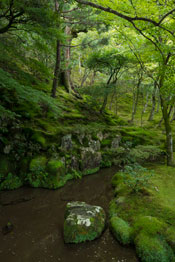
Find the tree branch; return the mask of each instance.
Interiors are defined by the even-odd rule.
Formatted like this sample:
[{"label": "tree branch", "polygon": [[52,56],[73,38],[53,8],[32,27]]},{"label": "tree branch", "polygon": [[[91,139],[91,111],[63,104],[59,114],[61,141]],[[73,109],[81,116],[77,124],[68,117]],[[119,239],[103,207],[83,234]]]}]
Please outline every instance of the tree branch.
[{"label": "tree branch", "polygon": [[139,16],[132,17],[125,15],[115,10],[110,8],[111,7],[105,7],[88,1],[82,0],[74,0],[77,2],[81,4],[87,5],[92,7],[106,12],[111,13],[121,18],[126,20],[131,23],[135,21],[143,21],[148,22],[154,25],[155,26],[159,27],[164,30],[168,32],[172,35],[174,36],[174,32],[172,32],[168,29],[165,28],[160,25],[162,22],[166,17],[174,12],[175,12],[175,9],[173,9],[169,12],[163,16],[159,22],[157,22],[151,19],[144,17],[137,17]]}]

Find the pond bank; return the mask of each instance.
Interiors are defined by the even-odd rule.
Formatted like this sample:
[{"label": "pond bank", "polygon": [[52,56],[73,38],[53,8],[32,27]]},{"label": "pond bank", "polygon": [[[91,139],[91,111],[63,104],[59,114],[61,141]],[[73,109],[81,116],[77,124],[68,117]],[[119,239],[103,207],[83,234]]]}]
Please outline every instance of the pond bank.
[{"label": "pond bank", "polygon": [[65,245],[63,241],[63,237],[62,233],[65,207],[68,201],[73,201],[75,200],[84,201],[90,204],[99,205],[103,207],[107,213],[109,203],[112,198],[112,189],[110,183],[112,176],[116,173],[116,168],[104,169],[94,175],[84,177],[83,179],[75,181],[70,181],[65,187],[55,191],[43,189],[23,188],[10,192],[0,192],[0,229],[10,221],[14,226],[13,231],[5,235],[0,232],[0,261],[17,262],[54,262],[58,261],[67,262],[81,261],[86,262],[134,262],[138,261],[133,249],[124,247],[118,244],[107,229],[100,239],[82,244],[76,245]]}]

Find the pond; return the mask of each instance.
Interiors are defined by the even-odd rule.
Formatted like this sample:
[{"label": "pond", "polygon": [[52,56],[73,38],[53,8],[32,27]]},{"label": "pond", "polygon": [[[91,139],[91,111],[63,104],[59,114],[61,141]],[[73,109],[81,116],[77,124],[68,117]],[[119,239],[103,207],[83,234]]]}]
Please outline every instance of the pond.
[{"label": "pond", "polygon": [[90,175],[83,178],[68,182],[66,186],[58,190],[54,190],[27,188],[23,188],[13,191],[0,192],[0,228],[2,229],[8,222],[12,223],[14,227],[12,231],[6,234],[0,233],[0,261],[7,262],[54,262],[58,261],[65,262],[120,262],[138,262],[135,252],[132,248],[121,246],[113,237],[107,228],[99,239],[93,241],[77,245],[73,244],[64,244],[63,237],[63,226],[65,206],[70,201],[84,201],[89,204],[102,206],[107,213],[110,200],[112,199],[112,189],[110,183],[111,177],[117,172],[115,167],[108,169],[104,169],[93,175]]}]

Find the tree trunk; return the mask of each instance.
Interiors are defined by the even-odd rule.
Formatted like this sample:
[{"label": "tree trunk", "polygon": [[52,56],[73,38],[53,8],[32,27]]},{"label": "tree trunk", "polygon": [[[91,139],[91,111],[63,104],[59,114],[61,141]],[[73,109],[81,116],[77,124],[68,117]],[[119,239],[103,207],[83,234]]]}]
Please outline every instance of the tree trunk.
[{"label": "tree trunk", "polygon": [[161,97],[160,96],[161,100],[161,104],[163,117],[165,126],[166,136],[166,140],[167,156],[167,164],[168,166],[172,166],[173,164],[173,145],[172,130],[170,122],[170,116],[168,111],[168,107],[165,100]]},{"label": "tree trunk", "polygon": [[96,71],[94,71],[91,79],[90,85],[91,87],[94,83],[96,75]]},{"label": "tree trunk", "polygon": [[56,60],[55,64],[54,77],[52,86],[51,95],[54,99],[56,96],[56,92],[58,85],[60,71],[61,55],[61,51],[60,42],[61,41],[57,40],[56,51]]},{"label": "tree trunk", "polygon": [[[106,107],[108,100],[108,92],[106,92],[105,95],[103,103],[101,108],[100,111],[101,115],[103,113]],[[112,72],[107,82],[106,89],[110,88],[109,87],[109,85],[113,76],[115,72]],[[116,80],[117,82],[117,79]]]},{"label": "tree trunk", "polygon": [[81,81],[80,88],[82,88],[89,74],[90,73],[86,70],[88,69],[85,69],[84,74]]},{"label": "tree trunk", "polygon": [[175,121],[175,106],[174,109],[173,115],[171,120],[172,121],[170,122]]},{"label": "tree trunk", "polygon": [[144,105],[144,96],[143,94],[142,102],[142,106],[141,119],[141,126],[143,126],[143,117],[146,111],[148,105],[149,99],[148,100],[149,96],[147,93],[146,97],[146,101]]},{"label": "tree trunk", "polygon": [[154,84],[154,88],[152,96],[152,106],[151,111],[149,116],[148,121],[152,121],[154,117],[156,105],[156,96],[157,84],[155,80]]},{"label": "tree trunk", "polygon": [[140,86],[142,78],[140,77],[138,81],[136,92],[136,95],[133,94],[133,107],[132,114],[130,122],[131,123],[135,122],[134,121],[135,116],[137,109],[138,102],[139,98],[140,90]]},{"label": "tree trunk", "polygon": [[163,87],[164,83],[166,69],[168,64],[168,62],[171,56],[171,52],[170,54],[169,52],[162,66],[162,70],[160,79],[159,84],[159,88],[160,98],[162,113],[164,121],[166,134],[166,145],[167,161],[167,165],[169,166],[173,166],[173,143],[172,130],[170,122],[170,112],[168,112],[168,105],[166,100],[167,99],[163,97],[161,91]]},{"label": "tree trunk", "polygon": [[67,46],[65,48],[64,53],[65,69],[61,74],[62,74],[62,82],[64,86],[67,91],[68,92],[70,93],[72,89],[71,86],[71,79],[70,81],[71,69],[69,68],[70,62],[70,55],[71,57],[70,47],[72,39],[71,32],[71,28],[68,26],[66,26],[65,31],[65,33],[68,38],[67,42]]}]

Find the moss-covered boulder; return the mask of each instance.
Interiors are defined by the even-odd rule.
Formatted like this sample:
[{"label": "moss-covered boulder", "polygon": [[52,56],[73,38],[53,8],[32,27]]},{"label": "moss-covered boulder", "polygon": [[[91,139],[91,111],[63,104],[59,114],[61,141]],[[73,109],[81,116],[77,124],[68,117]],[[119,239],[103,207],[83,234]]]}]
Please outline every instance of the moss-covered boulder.
[{"label": "moss-covered boulder", "polygon": [[73,135],[70,134],[63,136],[61,142],[61,148],[65,151],[70,151],[72,148],[73,147],[72,136]]},{"label": "moss-covered boulder", "polygon": [[71,202],[67,204],[65,215],[64,230],[64,239],[65,243],[78,243],[93,240],[99,237],[102,233],[105,227],[105,222],[106,216],[104,211],[101,207],[89,205],[84,202]]}]

